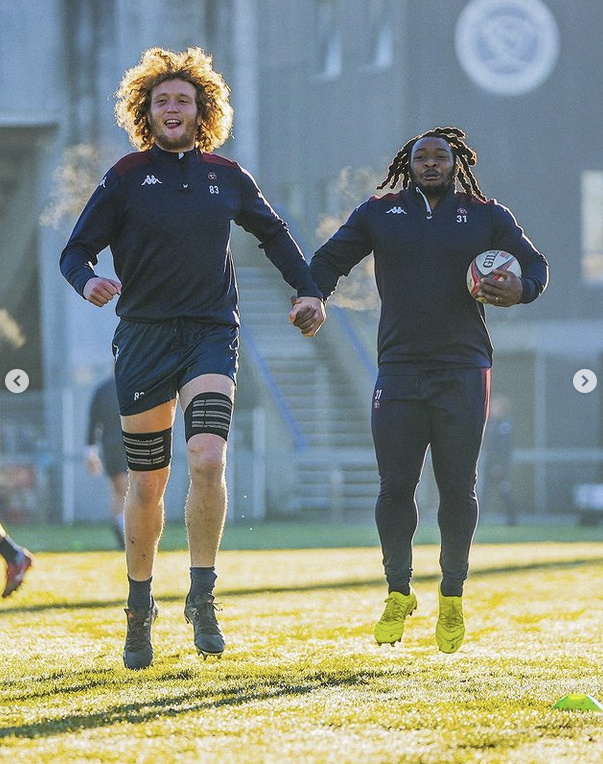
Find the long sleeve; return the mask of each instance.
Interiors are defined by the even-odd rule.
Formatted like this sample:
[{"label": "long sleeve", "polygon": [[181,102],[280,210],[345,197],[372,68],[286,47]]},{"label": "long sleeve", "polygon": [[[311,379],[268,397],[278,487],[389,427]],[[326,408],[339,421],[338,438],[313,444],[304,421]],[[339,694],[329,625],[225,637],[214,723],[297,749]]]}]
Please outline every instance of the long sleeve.
[{"label": "long sleeve", "polygon": [[309,266],[296,242],[293,238],[284,222],[271,207],[257,186],[253,178],[245,170],[241,170],[241,212],[233,221],[258,238],[261,247],[270,261],[281,273],[285,281],[297,291],[298,296],[322,297],[310,274]]},{"label": "long sleeve", "polygon": [[367,203],[365,202],[353,211],[348,219],[328,241],[319,248],[313,257],[310,266],[312,277],[325,298],[331,296],[334,291],[341,276],[347,276],[353,267],[357,264],[372,251],[373,247],[365,222]]},{"label": "long sleeve", "polygon": [[115,199],[119,183],[117,176],[110,170],[90,198],[79,218],[69,240],[60,257],[59,266],[62,274],[81,296],[86,282],[95,275],[94,268],[98,261],[98,254],[109,244],[118,223],[116,210],[117,206]]},{"label": "long sleeve", "polygon": [[100,440],[99,433],[99,429],[102,429],[101,420],[99,416],[99,395],[100,389],[97,389],[93,395],[89,410],[86,438],[86,445],[90,446],[98,444]]},{"label": "long sleeve", "polygon": [[549,276],[549,268],[547,258],[538,251],[519,225],[511,212],[502,205],[494,203],[493,238],[493,248],[500,249],[510,252],[516,256],[521,265],[523,290],[521,302],[526,304],[533,301],[547,288]]}]

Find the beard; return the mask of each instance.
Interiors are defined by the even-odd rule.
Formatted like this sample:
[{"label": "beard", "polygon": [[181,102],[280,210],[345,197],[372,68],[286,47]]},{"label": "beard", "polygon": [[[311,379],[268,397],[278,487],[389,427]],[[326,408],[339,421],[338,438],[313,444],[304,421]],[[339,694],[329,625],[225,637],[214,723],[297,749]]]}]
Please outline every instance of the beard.
[{"label": "beard", "polygon": [[165,132],[158,132],[154,134],[156,142],[165,150],[174,152],[177,151],[184,151],[188,150],[195,145],[195,141],[196,133],[191,131],[190,132],[186,132],[177,137],[171,137]]},{"label": "beard", "polygon": [[450,188],[454,184],[455,172],[456,171],[452,170],[445,176],[444,176],[437,182],[423,183],[411,170],[411,180],[421,191],[426,197],[440,197],[446,194]]},{"label": "beard", "polygon": [[149,115],[148,120],[150,128],[156,143],[163,149],[171,152],[186,151],[194,147],[196,141],[197,131],[197,124],[192,122],[189,124],[183,120],[183,129],[179,135],[172,136],[162,123],[155,124]]}]

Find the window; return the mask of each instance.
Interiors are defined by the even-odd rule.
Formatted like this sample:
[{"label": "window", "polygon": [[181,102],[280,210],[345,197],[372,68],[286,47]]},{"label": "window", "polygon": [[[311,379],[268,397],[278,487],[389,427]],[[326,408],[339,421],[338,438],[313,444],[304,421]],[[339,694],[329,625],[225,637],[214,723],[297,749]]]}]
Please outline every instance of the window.
[{"label": "window", "polygon": [[585,283],[603,285],[603,170],[590,170],[582,172],[581,193],[582,204],[581,217],[582,243],[582,275]]},{"label": "window", "polygon": [[340,75],[342,62],[342,52],[341,37],[336,18],[337,5],[336,0],[317,0],[316,15],[316,33],[318,60],[318,70],[320,75],[326,78],[334,78]]},{"label": "window", "polygon": [[367,54],[367,65],[376,68],[386,68],[392,65],[393,59],[393,33],[391,16],[388,5],[388,0],[369,0],[366,6],[367,20],[366,30]]},{"label": "window", "polygon": [[341,196],[338,177],[321,180],[319,190],[319,197],[321,204],[321,211],[324,215],[333,216],[339,214],[341,205],[340,200]]},{"label": "window", "polygon": [[281,185],[281,198],[286,211],[286,216],[290,215],[298,222],[303,221],[305,216],[305,204],[304,191],[301,183],[289,183]]}]

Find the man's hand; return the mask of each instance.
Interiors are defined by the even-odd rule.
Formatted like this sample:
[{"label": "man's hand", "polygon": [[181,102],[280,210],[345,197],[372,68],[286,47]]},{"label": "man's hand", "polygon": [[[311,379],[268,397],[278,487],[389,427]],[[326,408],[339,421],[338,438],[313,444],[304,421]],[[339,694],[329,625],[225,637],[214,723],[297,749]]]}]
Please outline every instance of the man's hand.
[{"label": "man's hand", "polygon": [[94,445],[91,445],[86,447],[84,455],[85,456],[86,466],[91,475],[97,476],[102,473],[102,464],[99,453],[98,446]]},{"label": "man's hand", "polygon": [[508,271],[499,269],[492,271],[492,275],[497,277],[496,279],[489,277],[482,278],[480,282],[480,290],[477,296],[482,298],[488,304],[500,307],[509,307],[518,303],[522,296],[523,287],[520,279],[514,274]]},{"label": "man's hand", "polygon": [[107,278],[95,276],[88,280],[84,286],[83,297],[95,306],[102,307],[112,300],[115,295],[121,294],[121,283]]},{"label": "man's hand", "polygon": [[326,314],[323,302],[318,298],[306,296],[307,297],[291,297],[292,308],[289,314],[289,319],[291,323],[300,329],[302,335],[312,337],[316,334],[326,319]]}]

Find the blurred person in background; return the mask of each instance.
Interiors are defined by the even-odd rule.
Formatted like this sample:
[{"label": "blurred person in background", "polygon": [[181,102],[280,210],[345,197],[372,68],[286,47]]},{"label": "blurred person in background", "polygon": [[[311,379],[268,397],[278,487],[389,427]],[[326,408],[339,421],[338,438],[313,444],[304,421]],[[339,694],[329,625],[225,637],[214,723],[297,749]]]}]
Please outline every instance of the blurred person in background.
[{"label": "blurred person in background", "polygon": [[6,580],[4,589],[2,593],[2,598],[8,597],[20,587],[29,568],[33,565],[34,559],[28,550],[16,544],[8,534],[4,527],[0,523],[0,555],[4,558],[6,565]]},{"label": "blurred person in background", "polygon": [[111,374],[108,378],[101,382],[95,390],[90,404],[86,440],[85,460],[88,471],[95,476],[101,475],[103,471],[108,476],[110,483],[110,501],[113,531],[120,549],[125,550],[124,529],[124,504],[127,488],[127,465],[122,436],[121,424],[114,376]]},{"label": "blurred person in background", "polygon": [[504,511],[505,521],[508,526],[514,526],[517,522],[517,507],[514,498],[511,480],[514,446],[514,433],[513,422],[508,414],[509,402],[504,396],[493,396],[485,432],[482,456],[480,462],[479,496],[481,505],[488,511],[494,495],[498,497]]},{"label": "blurred person in background", "polygon": [[[372,252],[381,306],[378,340],[378,375],[372,403],[372,430],[380,477],[380,491],[375,510],[388,589],[385,611],[373,631],[377,642],[394,644],[402,639],[406,617],[417,608],[417,596],[411,584],[413,538],[419,522],[415,494],[429,446],[440,498],[438,521],[441,536],[439,606],[435,635],[439,650],[453,654],[461,645],[465,632],[462,599],[471,545],[478,520],[478,505],[475,488],[478,458],[488,409],[492,347],[486,326],[484,304],[505,308],[533,301],[546,289],[549,264],[526,236],[508,209],[485,197],[471,169],[478,156],[466,143],[464,132],[456,127],[437,128],[410,139],[395,156],[379,189],[402,181],[402,190],[370,198],[355,209],[346,222],[315,254],[310,265],[313,278],[326,299],[333,293],[340,278]],[[474,300],[466,288],[466,272],[474,256],[494,248],[514,253],[523,269],[522,278],[503,270],[481,280],[480,301]]]},{"label": "blurred person in background", "polygon": [[[324,306],[305,259],[281,218],[272,210],[252,177],[235,162],[211,152],[228,139],[233,116],[227,83],[213,70],[211,59],[198,47],[177,53],[154,47],[143,53],[139,64],[126,71],[117,92],[116,117],[138,151],[122,158],[107,173],[85,207],[60,258],[61,273],[84,299],[101,308],[118,296],[116,311],[120,319],[113,341],[115,375],[129,479],[125,505],[126,557],[129,587],[124,665],[132,670],[149,666],[154,658],[150,630],[158,612],[151,590],[155,557],[164,522],[164,496],[170,469],[172,432],[178,399],[184,416],[190,483],[185,509],[190,555],[190,586],[185,605],[185,619],[193,625],[195,647],[204,657],[223,654],[225,640],[217,620],[213,590],[217,576],[215,566],[226,514],[226,448],[232,415],[238,362],[239,324],[238,292],[230,245],[231,221],[255,235],[268,258],[298,295],[288,317],[306,337],[315,335],[325,318]],[[118,281],[97,275],[98,254],[109,245]]]}]

